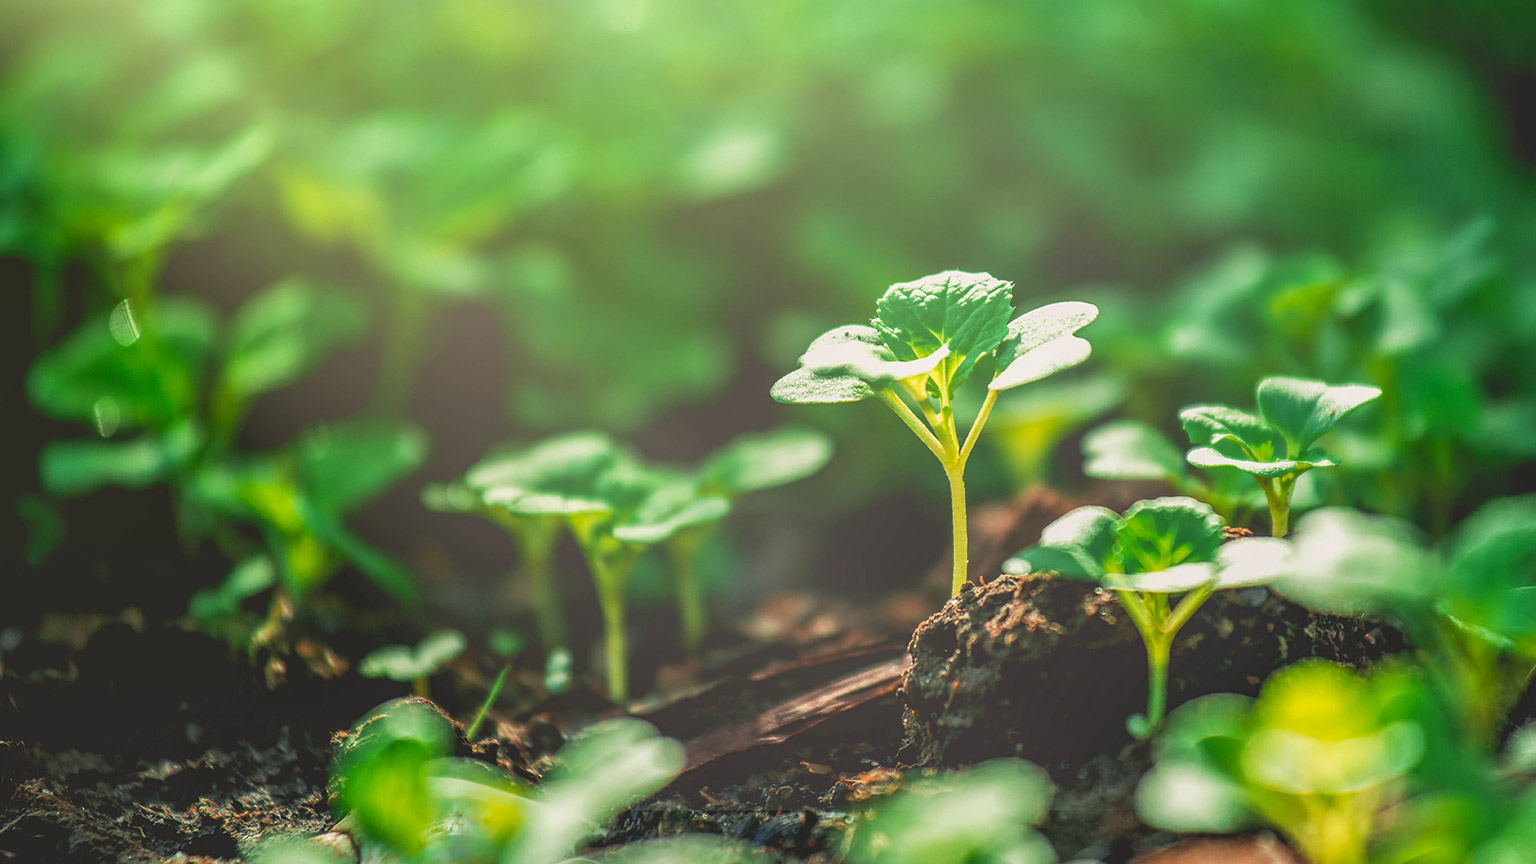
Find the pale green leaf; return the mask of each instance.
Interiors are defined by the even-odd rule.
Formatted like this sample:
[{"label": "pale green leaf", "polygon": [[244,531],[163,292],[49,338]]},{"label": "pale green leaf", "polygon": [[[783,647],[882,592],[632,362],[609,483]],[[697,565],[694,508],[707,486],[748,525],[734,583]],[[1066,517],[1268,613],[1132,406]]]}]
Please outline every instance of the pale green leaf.
[{"label": "pale green leaf", "polygon": [[307,496],[317,508],[335,514],[348,512],[372,500],[418,468],[426,458],[427,441],[419,429],[407,424],[385,421],[345,421],[320,425],[308,431],[297,444],[299,475]]},{"label": "pale green leaf", "polygon": [[729,500],[717,495],[702,494],[691,481],[665,483],[655,488],[634,511],[612,529],[614,536],[626,542],[650,545],[663,542],[684,529],[718,522],[730,512]]},{"label": "pale green leaf", "polygon": [[1189,451],[1186,458],[1191,465],[1202,468],[1231,467],[1255,476],[1273,478],[1282,476],[1302,467],[1303,463],[1293,460],[1261,461],[1232,457],[1222,453],[1213,447],[1196,447]]},{"label": "pale green leaf", "polygon": [[[776,401],[792,404],[831,404],[860,401],[874,395],[874,389],[863,379],[853,374],[817,373],[805,368],[800,368],[783,377],[772,386],[771,395]],[[812,342],[803,356],[812,356],[844,346],[863,346],[871,352],[885,351],[880,342],[879,334],[873,328],[861,325],[846,325],[824,333]]]},{"label": "pale green leaf", "polygon": [[1149,426],[1138,421],[1128,420],[1110,423],[1095,429],[1084,436],[1082,446],[1085,459],[1083,473],[1090,477],[1112,480],[1176,480],[1184,474],[1185,458],[1165,437]]},{"label": "pale green leaf", "polygon": [[1159,572],[1182,564],[1211,562],[1223,540],[1222,520],[1208,505],[1187,497],[1172,496],[1135,502],[1114,529],[1114,558],[1118,563],[1120,572],[1131,574]]},{"label": "pale green leaf", "polygon": [[732,496],[792,483],[816,473],[829,461],[832,453],[832,441],[822,432],[799,427],[783,427],[765,432],[741,436],[709,456],[700,471],[701,486]]},{"label": "pale green leaf", "polygon": [[415,646],[393,645],[378,649],[363,658],[358,668],[359,674],[371,678],[386,678],[397,681],[407,682],[433,674],[446,663],[461,655],[466,647],[466,641],[459,631],[450,629],[436,632],[425,637]]},{"label": "pale green leaf", "polygon": [[364,308],[356,299],[333,289],[322,288],[291,278],[268,288],[243,304],[234,316],[224,374],[224,386],[241,399],[291,384],[316,365],[332,348],[361,336],[365,322]]},{"label": "pale green leaf", "polygon": [[1085,340],[1070,338],[1075,331],[1093,321],[1098,315],[1097,307],[1089,303],[1069,301],[1046,305],[1024,313],[1010,323],[1005,336],[997,349],[997,372],[989,387],[994,390],[1006,389],[1039,379],[1060,370],[1080,363],[1088,357],[1092,349]]},{"label": "pale green leaf", "polygon": [[1281,377],[1270,377],[1260,382],[1257,391],[1259,409],[1266,421],[1282,434],[1291,447],[1291,453],[1300,454],[1331,429],[1346,414],[1381,395],[1380,388],[1366,385],[1330,385],[1318,380]]},{"label": "pale green leaf", "polygon": [[1081,364],[1091,355],[1091,344],[1077,336],[1065,336],[1020,355],[996,376],[988,385],[990,390],[999,391],[1009,389],[1042,379],[1062,370]]}]

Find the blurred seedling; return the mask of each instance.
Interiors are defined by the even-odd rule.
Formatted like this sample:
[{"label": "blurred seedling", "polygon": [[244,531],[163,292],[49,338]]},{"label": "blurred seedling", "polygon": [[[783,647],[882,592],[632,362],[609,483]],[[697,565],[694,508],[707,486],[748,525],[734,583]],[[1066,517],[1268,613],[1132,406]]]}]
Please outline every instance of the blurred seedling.
[{"label": "blurred seedling", "polygon": [[1257,699],[1228,694],[1205,696],[1175,710],[1155,747],[1156,766],[1143,780],[1137,794],[1138,811],[1150,826],[1169,831],[1231,833],[1258,823],[1275,827],[1311,862],[1318,864],[1366,864],[1373,834],[1382,822],[1380,812],[1399,798],[1404,781],[1433,744],[1417,717],[1416,681],[1402,670],[1385,666],[1362,678],[1344,666],[1311,659],[1276,672],[1265,683]]},{"label": "blurred seedling", "polygon": [[[697,500],[719,498],[731,505],[742,495],[791,483],[814,474],[829,461],[833,445],[821,432],[797,427],[783,427],[766,432],[741,436],[705,458],[695,473],[678,479],[678,489],[654,495],[648,506],[662,510],[687,511]],[[698,578],[699,556],[729,511],[722,511],[716,520],[698,520],[674,529],[663,544],[671,565],[683,645],[690,656],[697,656],[707,630],[703,585]]]},{"label": "blurred seedling", "polygon": [[1036,765],[1016,759],[999,759],[917,781],[874,806],[865,823],[855,826],[846,849],[849,861],[859,864],[969,864],[973,862],[1013,862],[1017,864],[1055,864],[1057,858],[1049,842],[1033,828],[1045,819],[1053,793],[1049,776]]},{"label": "blurred seedling", "polygon": [[657,737],[652,727],[628,718],[601,723],[580,734],[562,749],[540,787],[532,790],[493,766],[476,760],[450,757],[456,737],[451,722],[427,703],[400,699],[375,710],[346,737],[333,769],[331,787],[335,811],[359,838],[366,858],[382,854],[406,862],[479,862],[516,861],[531,864],[554,864],[569,857],[586,836],[606,824],[624,807],[662,787],[682,768],[682,751],[677,742]]},{"label": "blurred seedling", "polygon": [[414,646],[390,645],[377,649],[363,658],[358,667],[359,675],[370,678],[384,678],[403,683],[411,683],[414,695],[425,699],[430,697],[429,678],[463,653],[466,647],[464,636],[459,631],[450,629],[429,634]]},{"label": "blurred seedling", "polygon": [[1438,548],[1427,547],[1418,531],[1404,521],[1338,508],[1319,510],[1302,519],[1277,589],[1296,602],[1330,613],[1387,619],[1402,629],[1414,644],[1433,684],[1449,710],[1458,715],[1471,743],[1482,748],[1492,747],[1507,716],[1536,671],[1536,495],[1490,501],[1462,522]]},{"label": "blurred seedling", "polygon": [[1311,469],[1337,466],[1338,462],[1313,445],[1345,415],[1382,394],[1379,388],[1366,385],[1330,385],[1311,379],[1273,377],[1262,380],[1256,389],[1260,416],[1223,405],[1196,405],[1181,410],[1179,417],[1194,447],[1185,455],[1190,464],[1202,468],[1234,468],[1254,477],[1268,504],[1272,537],[1283,537],[1288,533],[1291,502],[1297,479]]},{"label": "blurred seedling", "polygon": [[1135,736],[1145,738],[1161,723],[1166,709],[1168,670],[1172,646],[1180,630],[1215,591],[1263,584],[1272,579],[1284,553],[1282,542],[1267,538],[1248,538],[1226,542],[1221,518],[1207,505],[1186,497],[1168,497],[1136,502],[1122,516],[1104,507],[1079,507],[1044,528],[1039,542],[1005,562],[1006,573],[1051,572],[1068,579],[1093,581],[1116,593],[1145,643],[1148,665],[1149,689],[1147,714],[1131,717],[1128,727]]},{"label": "blurred seedling", "polygon": [[1254,508],[1263,504],[1264,498],[1249,476],[1235,468],[1210,468],[1201,476],[1191,471],[1183,451],[1150,425],[1136,420],[1118,420],[1096,427],[1084,436],[1081,444],[1084,460],[1082,469],[1085,476],[1110,481],[1140,481],[1165,483],[1178,494],[1206,502],[1231,525],[1243,525]]},{"label": "blurred seedling", "polygon": [[[1012,284],[983,273],[947,271],[912,282],[894,284],[879,300],[873,326],[849,325],[828,332],[814,340],[800,360],[800,368],[779,380],[771,390],[776,401],[797,404],[847,403],[877,397],[901,419],[940,462],[950,489],[953,550],[952,593],[958,594],[967,579],[968,547],[964,469],[999,393],[1082,363],[1092,350],[1088,342],[1072,334],[1096,318],[1096,306],[1071,301],[1043,306],[1012,319]],[[991,357],[996,364],[983,402],[963,441],[956,430],[955,396],[983,359]]]}]

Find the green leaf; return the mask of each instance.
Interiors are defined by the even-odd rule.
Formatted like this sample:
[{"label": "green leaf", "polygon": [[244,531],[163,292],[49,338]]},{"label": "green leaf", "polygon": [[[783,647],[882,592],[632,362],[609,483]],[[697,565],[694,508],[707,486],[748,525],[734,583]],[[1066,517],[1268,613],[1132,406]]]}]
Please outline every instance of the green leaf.
[{"label": "green leaf", "polygon": [[638,506],[613,528],[613,535],[624,542],[651,545],[663,542],[678,532],[687,528],[719,522],[730,512],[730,502],[719,495],[701,494],[692,481],[679,479],[659,485]]},{"label": "green leaf", "polygon": [[852,376],[879,388],[896,382],[928,376],[950,355],[948,346],[942,346],[927,356],[912,360],[900,361],[891,359],[890,352],[882,346],[873,346],[854,341],[829,346],[809,351],[799,359],[803,368],[815,375],[827,377]]},{"label": "green leaf", "polygon": [[741,436],[707,457],[700,471],[700,483],[706,490],[716,490],[731,497],[795,482],[816,473],[829,461],[832,453],[832,441],[822,432],[801,427],[781,427],[767,432]]},{"label": "green leaf", "polygon": [[1160,762],[1143,777],[1136,794],[1136,811],[1147,824],[1166,831],[1209,833],[1234,833],[1251,823],[1246,796],[1241,786],[1211,767],[1192,762],[1177,762],[1166,764]]},{"label": "green leaf", "polygon": [[1290,569],[1291,544],[1283,539],[1264,537],[1248,537],[1225,542],[1216,553],[1217,578],[1218,588],[1237,588],[1272,584],[1282,578]]},{"label": "green leaf", "polygon": [[1511,641],[1522,655],[1536,659],[1536,494],[1498,499],[1482,506],[1458,526],[1449,546],[1445,584],[1441,592],[1440,605],[1443,612],[1472,627],[1483,629]]},{"label": "green leaf", "polygon": [[609,512],[613,504],[604,497],[603,481],[627,455],[607,436],[594,432],[579,432],[548,439],[522,449],[501,448],[481,460],[466,473],[466,485],[478,491],[485,505],[501,507],[517,515],[566,515]]},{"label": "green leaf", "polygon": [[443,513],[471,513],[480,512],[483,508],[479,494],[463,483],[447,483],[445,484],[428,484],[422,488],[422,504],[427,510]]},{"label": "green leaf", "polygon": [[425,849],[427,833],[437,821],[427,786],[427,770],[433,761],[449,753],[453,736],[448,720],[424,703],[399,700],[386,705],[356,726],[338,760],[335,775],[337,808],[354,819],[364,835],[410,858]]},{"label": "green leaf", "polygon": [[297,445],[299,475],[305,492],[316,508],[334,514],[346,513],[372,500],[418,468],[427,456],[427,440],[418,428],[405,423],[364,420],[323,424],[307,432]]},{"label": "green leaf", "polygon": [[109,485],[139,490],[167,479],[190,462],[201,444],[200,432],[190,424],[184,424],[162,434],[147,434],[133,441],[59,441],[46,443],[39,457],[40,484],[48,494],[63,497],[84,494]]},{"label": "green leaf", "polygon": [[1197,448],[1208,446],[1227,459],[1265,463],[1285,458],[1288,454],[1283,438],[1258,417],[1234,408],[1218,405],[1198,405],[1185,408],[1178,415],[1192,445]]},{"label": "green leaf", "polygon": [[466,641],[459,631],[450,629],[436,632],[425,637],[416,646],[390,645],[373,651],[362,660],[358,668],[359,674],[371,678],[387,678],[394,681],[407,682],[432,675],[445,664],[462,654],[466,647]]},{"label": "green leaf", "polygon": [[1039,543],[1017,554],[1005,564],[1005,572],[1022,575],[1032,572],[1054,572],[1066,578],[1098,580],[1106,571],[1106,564],[1112,556],[1115,531],[1121,520],[1120,516],[1107,508],[1088,506],[1078,508],[1057,519],[1043,529]]},{"label": "green leaf", "polygon": [[276,569],[268,556],[258,555],[243,560],[235,564],[226,578],[217,587],[196,591],[189,602],[188,615],[199,622],[209,622],[236,615],[244,601],[273,587],[277,580]]},{"label": "green leaf", "polygon": [[[874,395],[874,391],[865,380],[853,374],[841,373],[818,373],[806,368],[801,368],[783,377],[773,385],[770,394],[776,401],[792,404],[833,404],[859,401]],[[827,332],[813,340],[802,358],[848,345],[863,345],[874,351],[882,351],[879,334],[874,328],[861,325],[846,325]]]},{"label": "green leaf", "polygon": [[[1230,467],[1260,477],[1273,478],[1283,476],[1305,466],[1314,467],[1313,463],[1305,463],[1295,460],[1257,461],[1249,459],[1231,457],[1212,447],[1198,447],[1190,450],[1186,457],[1188,462],[1195,467],[1208,468]],[[1325,467],[1333,463],[1325,462],[1316,463],[1315,467]]]},{"label": "green leaf", "polygon": [[1167,570],[1181,564],[1212,562],[1223,540],[1223,521],[1208,505],[1187,497],[1173,496],[1135,502],[1114,530],[1114,557],[1120,572],[1128,574],[1150,573]]},{"label": "green leaf", "polygon": [[877,302],[877,317],[873,323],[883,343],[899,361],[911,361],[929,357],[942,348],[948,348],[949,355],[945,362],[952,392],[964,382],[980,358],[994,351],[1008,333],[1008,320],[1012,312],[1012,284],[995,278],[988,274],[946,271],[911,282],[893,284]]},{"label": "green leaf", "polygon": [[1093,304],[1070,301],[1046,305],[1021,315],[1009,324],[1006,335],[997,350],[997,371],[988,388],[992,390],[1005,390],[1041,379],[1062,370],[1082,363],[1091,354],[1091,346],[1087,341],[1071,334],[1096,318],[1099,310]]},{"label": "green leaf", "polygon": [[[1389,617],[1413,629],[1424,626],[1439,590],[1441,562],[1425,548],[1416,529],[1401,520],[1365,514],[1345,508],[1322,508],[1303,517],[1297,525],[1288,562],[1276,587],[1284,596],[1315,610],[1342,615],[1373,618]],[[1431,635],[1421,630],[1409,634],[1420,638]]]},{"label": "green leaf", "polygon": [[1131,419],[1103,425],[1086,434],[1081,442],[1085,460],[1082,472],[1089,477],[1111,480],[1158,480],[1177,481],[1184,474],[1185,458],[1168,439],[1146,424]]},{"label": "green leaf", "polygon": [[1260,411],[1269,424],[1279,431],[1290,445],[1292,454],[1302,454],[1319,438],[1330,430],[1345,414],[1382,395],[1379,388],[1366,385],[1329,385],[1321,381],[1297,378],[1271,377],[1260,382],[1257,389],[1257,398]]},{"label": "green leaf", "polygon": [[362,334],[365,322],[364,308],[356,299],[333,289],[322,288],[291,278],[269,288],[245,302],[235,314],[223,374],[225,386],[242,399],[288,385],[315,366],[325,354],[340,344],[355,340]]}]

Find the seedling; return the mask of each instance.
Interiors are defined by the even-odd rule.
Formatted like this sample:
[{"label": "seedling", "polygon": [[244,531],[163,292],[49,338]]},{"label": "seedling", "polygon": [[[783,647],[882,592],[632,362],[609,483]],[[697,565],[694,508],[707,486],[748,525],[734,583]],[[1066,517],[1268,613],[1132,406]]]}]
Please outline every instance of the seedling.
[{"label": "seedling", "polygon": [[[771,390],[776,401],[798,404],[846,403],[876,397],[898,416],[941,463],[950,489],[953,544],[952,593],[958,594],[967,579],[968,548],[964,469],[999,393],[1082,363],[1092,350],[1088,342],[1072,334],[1096,318],[1097,308],[1080,301],[1050,304],[1012,319],[1012,284],[983,273],[947,271],[912,282],[895,284],[879,299],[873,326],[849,325],[819,336],[800,359],[801,368],[780,379]],[[982,360],[995,358],[995,369],[979,411],[963,441],[957,433],[954,398]]]},{"label": "seedling", "polygon": [[1398,520],[1330,507],[1303,518],[1277,589],[1306,606],[1334,613],[1386,618],[1400,626],[1414,642],[1436,688],[1451,712],[1458,714],[1471,742],[1485,748],[1492,745],[1503,722],[1536,670],[1536,495],[1491,501],[1463,522],[1439,550],[1426,548],[1414,528]]},{"label": "seedling", "polygon": [[1127,726],[1136,737],[1146,737],[1162,722],[1167,702],[1167,679],[1171,649],[1177,634],[1214,591],[1262,584],[1271,579],[1282,552],[1270,538],[1249,538],[1225,543],[1221,518],[1207,505],[1181,496],[1136,502],[1121,516],[1104,507],[1080,507],[1044,528],[1039,543],[1004,563],[1006,573],[1052,572],[1064,578],[1095,581],[1116,592],[1144,642],[1148,659],[1149,689],[1147,714],[1132,717]]},{"label": "seedling", "polygon": [[415,646],[391,645],[375,650],[362,659],[358,669],[360,675],[370,678],[387,678],[394,681],[411,683],[415,695],[422,698],[430,698],[428,679],[448,663],[460,656],[467,646],[462,633],[451,629],[436,632],[425,637]]},{"label": "seedling", "polygon": [[[689,500],[703,496],[722,499],[731,505],[742,495],[798,481],[815,473],[831,458],[831,441],[819,431],[785,426],[772,431],[741,436],[707,457],[697,472],[685,480],[680,478],[677,489],[654,497],[652,506],[661,508],[686,506]],[[683,645],[690,656],[697,655],[707,629],[703,589],[698,578],[698,557],[728,513],[722,511],[718,520],[697,522],[674,531],[664,544],[671,565]]]},{"label": "seedling", "polygon": [[1334,467],[1339,463],[1312,445],[1348,413],[1381,395],[1380,389],[1369,385],[1328,385],[1318,380],[1273,377],[1262,380],[1256,390],[1261,418],[1225,405],[1198,405],[1180,411],[1180,419],[1194,446],[1185,457],[1194,466],[1205,468],[1232,467],[1254,476],[1269,507],[1272,536],[1283,537],[1288,533],[1291,500],[1297,478],[1313,468]]},{"label": "seedling", "polygon": [[538,789],[529,789],[494,767],[476,760],[449,757],[455,736],[450,721],[424,702],[400,699],[375,710],[346,737],[333,769],[331,787],[338,814],[358,834],[366,858],[384,853],[406,862],[462,861],[467,862],[511,861],[550,864],[567,859],[587,833],[611,819],[626,805],[656,791],[682,768],[682,751],[677,742],[657,737],[653,728],[636,720],[607,721],[585,731],[559,751],[557,764]]},{"label": "seedling", "polygon": [[1271,675],[1256,700],[1229,694],[1202,697],[1175,711],[1156,747],[1156,766],[1143,780],[1137,796],[1138,810],[1150,826],[1184,832],[1232,832],[1258,821],[1275,827],[1314,864],[1363,864],[1383,806],[1393,802],[1402,781],[1424,756],[1431,741],[1416,717],[1415,681],[1401,670],[1383,667],[1362,678],[1344,666],[1313,660],[1299,663]]},{"label": "seedling", "polygon": [[1053,790],[1048,775],[1035,764],[1013,759],[999,759],[921,780],[876,805],[868,824],[858,826],[850,837],[848,860],[862,864],[965,864],[982,861],[1013,862],[1017,864],[1054,864],[1057,860],[1050,843],[1033,828],[1046,817]]},{"label": "seedling", "polygon": [[567,460],[534,475],[511,472],[485,480],[481,501],[488,507],[503,509],[514,517],[556,518],[564,522],[576,539],[592,573],[603,618],[606,670],[609,696],[619,702],[628,698],[625,596],[628,580],[641,554],[650,546],[666,542],[678,531],[720,520],[730,505],[718,496],[702,495],[675,477],[644,468],[637,459],[602,436],[592,434],[581,438],[583,458]]}]

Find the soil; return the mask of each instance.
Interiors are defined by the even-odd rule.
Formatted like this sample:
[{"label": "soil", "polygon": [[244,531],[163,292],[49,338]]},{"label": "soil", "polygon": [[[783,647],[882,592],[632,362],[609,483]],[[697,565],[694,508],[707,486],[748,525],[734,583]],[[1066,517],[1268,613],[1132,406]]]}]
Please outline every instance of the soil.
[{"label": "soil", "polygon": [[[622,813],[592,844],[595,848],[693,832],[725,836],[791,861],[834,862],[856,809],[929,771],[998,756],[1020,756],[1042,763],[1057,781],[1057,797],[1043,830],[1063,857],[1170,864],[1210,861],[1294,864],[1281,844],[1266,836],[1175,842],[1140,825],[1129,803],[1150,756],[1124,732],[1124,719],[1145,704],[1145,665],[1139,640],[1114,600],[1078,583],[1000,576],[939,606],[937,596],[896,593],[873,605],[804,591],[770,596],[731,638],[717,635],[705,664],[663,666],[656,676],[663,694],[631,709],[685,745],[688,766],[669,788]],[[20,862],[238,861],[264,834],[326,832],[336,828],[325,794],[335,737],[382,701],[403,695],[403,685],[359,678],[344,662],[290,663],[286,679],[271,687],[260,664],[230,653],[223,643],[170,626],[156,628],[131,616],[75,623],[76,636],[61,640],[35,626],[7,645],[0,682],[0,858]],[[1401,646],[1392,631],[1307,613],[1261,590],[1216,595],[1181,635],[1172,661],[1172,703],[1215,691],[1254,692],[1267,673],[1301,657],[1320,656],[1359,665]],[[483,738],[462,750],[535,782],[569,733],[617,710],[585,688],[551,699],[528,672],[508,688]],[[1012,504],[980,510],[973,521],[975,574],[996,574],[1003,556],[1024,545],[1072,503],[1039,491]],[[454,717],[472,714],[496,670],[490,659],[465,657],[432,681],[432,693]],[[344,834],[329,839],[356,854]]]}]

